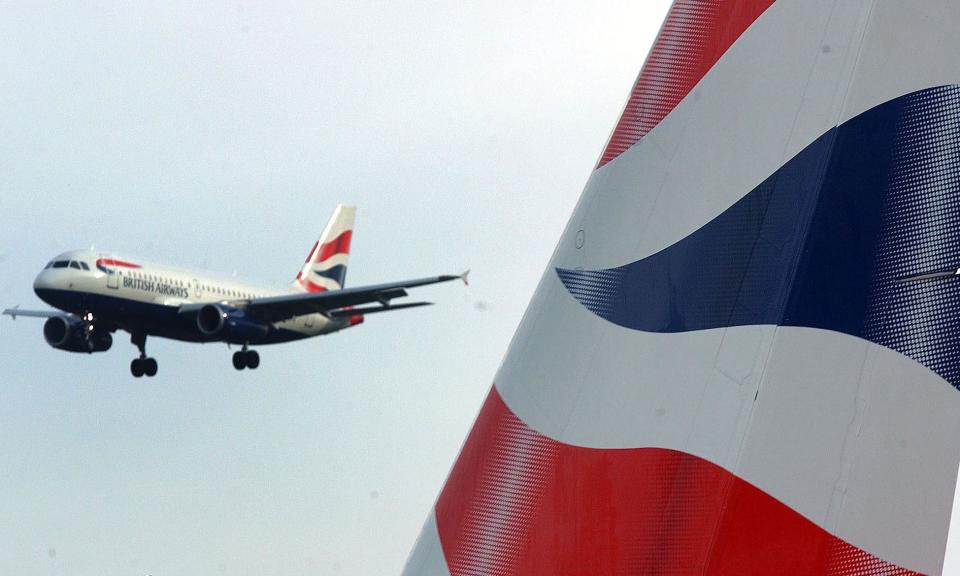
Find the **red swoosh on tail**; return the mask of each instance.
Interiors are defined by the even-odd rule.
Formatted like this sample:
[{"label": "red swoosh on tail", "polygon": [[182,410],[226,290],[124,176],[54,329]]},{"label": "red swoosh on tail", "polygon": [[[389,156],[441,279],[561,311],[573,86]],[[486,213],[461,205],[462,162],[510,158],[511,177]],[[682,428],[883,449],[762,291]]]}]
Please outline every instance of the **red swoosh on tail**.
[{"label": "red swoosh on tail", "polygon": [[352,230],[346,230],[334,239],[322,244],[313,260],[315,262],[321,262],[337,254],[348,254],[349,252],[352,235]]},{"label": "red swoosh on tail", "polygon": [[883,576],[917,574],[881,560],[834,536],[768,494],[709,461],[677,451],[652,448],[624,449],[592,449],[563,444],[531,429],[509,410],[493,387],[438,500],[435,513],[443,552],[452,575],[553,575],[557,574],[716,575],[832,575]]},{"label": "red swoosh on tail", "polygon": [[637,142],[665,118],[693,88],[753,22],[772,4],[774,0],[675,0],[633,88],[623,112],[598,163],[597,168],[611,161]]}]

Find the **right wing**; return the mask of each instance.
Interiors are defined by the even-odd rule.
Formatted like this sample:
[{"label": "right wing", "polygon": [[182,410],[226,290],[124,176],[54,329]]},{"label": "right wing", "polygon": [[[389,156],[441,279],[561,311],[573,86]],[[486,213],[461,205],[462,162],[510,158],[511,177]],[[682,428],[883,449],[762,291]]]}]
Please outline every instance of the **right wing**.
[{"label": "right wing", "polygon": [[[467,283],[468,271],[458,275],[443,275],[403,281],[320,292],[288,294],[249,300],[239,306],[253,317],[263,322],[277,322],[304,315],[319,313],[329,317],[342,317],[354,315],[376,313],[428,305],[428,301],[400,304],[391,304],[391,300],[408,295],[406,289],[421,286],[446,282],[459,279]],[[181,311],[202,305],[194,304],[181,307]],[[357,308],[351,307],[374,303],[380,305]]]}]

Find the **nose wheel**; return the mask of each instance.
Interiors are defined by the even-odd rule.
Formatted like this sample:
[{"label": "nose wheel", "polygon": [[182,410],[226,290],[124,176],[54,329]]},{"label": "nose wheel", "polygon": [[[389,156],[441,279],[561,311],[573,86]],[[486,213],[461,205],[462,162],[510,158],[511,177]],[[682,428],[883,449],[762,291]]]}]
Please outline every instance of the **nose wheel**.
[{"label": "nose wheel", "polygon": [[138,334],[134,333],[131,338],[131,342],[138,347],[140,353],[139,357],[131,361],[130,368],[131,373],[135,378],[139,378],[143,376],[152,377],[156,375],[158,370],[158,364],[155,358],[147,357],[145,352],[146,334]]},{"label": "nose wheel", "polygon": [[242,350],[234,353],[232,360],[234,368],[238,370],[243,370],[244,368],[255,369],[259,366],[260,361],[258,353],[253,350],[248,350],[246,344]]}]

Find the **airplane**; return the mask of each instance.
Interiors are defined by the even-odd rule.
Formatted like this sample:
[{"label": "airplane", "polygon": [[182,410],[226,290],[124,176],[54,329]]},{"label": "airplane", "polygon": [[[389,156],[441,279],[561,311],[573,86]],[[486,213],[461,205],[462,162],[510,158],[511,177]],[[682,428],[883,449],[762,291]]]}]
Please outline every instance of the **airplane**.
[{"label": "airplane", "polygon": [[259,368],[259,354],[249,346],[283,343],[332,333],[363,323],[365,315],[430,305],[430,302],[392,303],[407,294],[406,289],[460,279],[467,284],[469,270],[459,275],[444,275],[344,289],[356,207],[339,204],[289,288],[278,290],[207,273],[201,273],[90,250],[72,250],[56,256],[37,275],[33,285],[35,295],[58,310],[26,310],[16,307],[4,310],[3,316],[47,318],[42,331],[47,344],[59,350],[83,353],[105,352],[112,347],[112,333],[121,330],[131,333],[131,342],[139,349],[139,356],[131,361],[130,371],[135,378],[156,376],[158,368],[157,360],[146,355],[147,336],[191,342],[221,342],[242,347],[231,358],[236,370]]}]

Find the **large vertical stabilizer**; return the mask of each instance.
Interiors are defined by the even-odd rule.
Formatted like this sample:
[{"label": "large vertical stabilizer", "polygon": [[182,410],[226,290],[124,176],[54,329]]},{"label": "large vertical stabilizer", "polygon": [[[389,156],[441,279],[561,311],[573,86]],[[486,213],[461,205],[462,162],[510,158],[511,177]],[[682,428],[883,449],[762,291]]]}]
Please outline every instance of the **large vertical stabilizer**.
[{"label": "large vertical stabilizer", "polygon": [[950,0],[915,3],[860,0],[676,0],[505,358],[503,365],[406,567],[406,574],[820,574],[841,575],[940,574],[960,452],[960,277],[908,282],[902,279],[960,267],[960,3]]}]

